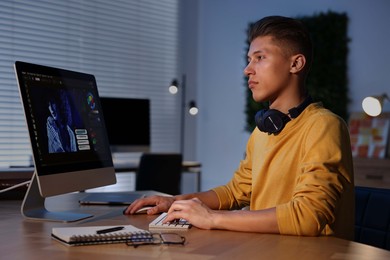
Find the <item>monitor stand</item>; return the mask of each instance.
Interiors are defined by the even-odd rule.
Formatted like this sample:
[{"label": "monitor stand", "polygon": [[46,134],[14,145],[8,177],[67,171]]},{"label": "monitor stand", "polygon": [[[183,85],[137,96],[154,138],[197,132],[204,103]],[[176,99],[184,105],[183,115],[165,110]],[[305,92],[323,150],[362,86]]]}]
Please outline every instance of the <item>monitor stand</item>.
[{"label": "monitor stand", "polygon": [[22,215],[28,219],[48,221],[67,222],[72,222],[88,218],[94,216],[90,214],[68,212],[56,212],[48,211],[45,207],[45,198],[42,197],[40,193],[37,179],[36,172],[34,172],[30,184],[26,193],[21,207],[21,211]]}]

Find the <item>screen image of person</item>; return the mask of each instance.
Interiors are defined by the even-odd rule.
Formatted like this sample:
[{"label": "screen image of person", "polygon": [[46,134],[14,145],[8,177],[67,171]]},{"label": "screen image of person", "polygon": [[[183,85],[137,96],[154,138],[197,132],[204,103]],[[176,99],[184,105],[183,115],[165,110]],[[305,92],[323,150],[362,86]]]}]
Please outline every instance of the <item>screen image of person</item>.
[{"label": "screen image of person", "polygon": [[46,126],[47,126],[48,148],[49,153],[69,152],[73,152],[77,151],[76,140],[75,135],[70,125],[72,125],[72,115],[68,97],[66,92],[64,90],[60,90],[48,100],[48,108],[51,114],[48,116]]}]

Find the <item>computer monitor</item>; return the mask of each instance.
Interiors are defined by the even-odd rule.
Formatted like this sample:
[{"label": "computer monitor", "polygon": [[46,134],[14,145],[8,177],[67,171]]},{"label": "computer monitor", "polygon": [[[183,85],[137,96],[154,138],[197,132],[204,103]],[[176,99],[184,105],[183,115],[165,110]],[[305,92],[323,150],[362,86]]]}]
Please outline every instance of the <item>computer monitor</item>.
[{"label": "computer monitor", "polygon": [[150,152],[150,99],[132,98],[100,97],[110,145],[112,153],[135,152]]},{"label": "computer monitor", "polygon": [[44,204],[46,197],[80,191],[116,183],[115,172],[105,126],[104,118],[97,88],[95,77],[89,74],[23,62],[17,61],[14,66],[30,138],[35,170],[30,184],[22,204],[22,213],[26,218],[70,222],[90,217],[93,215],[68,212],[58,212],[48,211]]}]

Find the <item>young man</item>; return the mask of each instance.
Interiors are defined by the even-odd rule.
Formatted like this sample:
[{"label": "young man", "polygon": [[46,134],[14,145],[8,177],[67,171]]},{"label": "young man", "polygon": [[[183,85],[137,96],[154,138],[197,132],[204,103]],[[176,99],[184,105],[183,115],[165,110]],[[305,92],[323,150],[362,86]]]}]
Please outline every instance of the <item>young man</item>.
[{"label": "young man", "polygon": [[[353,240],[354,218],[354,189],[352,156],[347,126],[343,120],[328,110],[322,107],[321,103],[313,103],[307,93],[305,82],[309,70],[312,57],[312,46],[309,34],[300,22],[290,18],[278,16],[270,16],[262,19],[255,23],[249,35],[250,45],[248,56],[248,64],[243,73],[249,77],[248,84],[255,101],[260,102],[269,101],[269,109],[259,112],[256,116],[257,127],[252,133],[247,144],[246,157],[240,164],[233,177],[227,184],[208,191],[171,197],[152,196],[136,201],[125,210],[124,214],[133,214],[144,205],[154,205],[147,213],[152,214],[168,211],[167,222],[180,218],[184,218],[197,227],[203,229],[223,229],[227,230],[309,236],[332,235]],[[237,210],[248,206],[251,210]]]}]

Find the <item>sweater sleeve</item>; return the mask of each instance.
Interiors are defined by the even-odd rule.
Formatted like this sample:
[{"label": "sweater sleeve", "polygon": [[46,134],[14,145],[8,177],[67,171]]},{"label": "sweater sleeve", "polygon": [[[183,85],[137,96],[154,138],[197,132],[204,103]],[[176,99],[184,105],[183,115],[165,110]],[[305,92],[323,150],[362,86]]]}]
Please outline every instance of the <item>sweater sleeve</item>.
[{"label": "sweater sleeve", "polygon": [[336,213],[338,208],[342,203],[345,190],[350,188],[353,183],[353,172],[348,129],[344,121],[334,116],[321,115],[321,118],[309,126],[310,129],[304,129],[307,134],[302,154],[302,159],[300,163],[301,173],[297,178],[297,182],[290,201],[276,206],[276,211],[280,234],[316,236],[322,233],[326,233],[325,226],[330,225],[335,221]]}]

